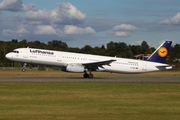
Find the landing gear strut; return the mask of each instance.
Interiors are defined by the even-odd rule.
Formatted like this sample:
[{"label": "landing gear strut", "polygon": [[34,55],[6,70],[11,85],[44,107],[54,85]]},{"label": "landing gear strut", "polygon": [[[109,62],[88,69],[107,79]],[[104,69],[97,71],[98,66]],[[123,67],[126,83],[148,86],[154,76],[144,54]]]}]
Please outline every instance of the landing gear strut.
[{"label": "landing gear strut", "polygon": [[25,72],[27,70],[25,69],[27,64],[25,62],[22,69],[22,72]]},{"label": "landing gear strut", "polygon": [[88,78],[92,79],[94,77],[92,73],[91,72],[92,71],[89,71],[90,73],[88,75],[87,71],[84,71],[84,75],[83,76],[84,78]]}]

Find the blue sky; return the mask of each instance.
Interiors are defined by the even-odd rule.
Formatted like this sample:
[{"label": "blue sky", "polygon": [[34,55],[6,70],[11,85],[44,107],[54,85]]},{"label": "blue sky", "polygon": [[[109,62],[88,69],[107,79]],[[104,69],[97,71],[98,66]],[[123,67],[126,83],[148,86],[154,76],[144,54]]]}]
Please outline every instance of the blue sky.
[{"label": "blue sky", "polygon": [[21,39],[26,39],[30,41],[38,40],[45,43],[52,40],[61,40],[67,43],[71,47],[82,47],[86,45],[97,46],[105,45],[111,41],[118,42],[124,42],[128,44],[139,44],[143,41],[147,41],[151,46],[157,47],[162,41],[167,40],[172,40],[174,44],[180,44],[180,6],[179,8],[180,2],[179,0],[150,0],[152,1],[138,0],[134,1],[130,0],[63,0],[54,0],[50,1],[40,0],[0,0],[0,40],[4,40],[8,41],[14,39],[23,40]]}]

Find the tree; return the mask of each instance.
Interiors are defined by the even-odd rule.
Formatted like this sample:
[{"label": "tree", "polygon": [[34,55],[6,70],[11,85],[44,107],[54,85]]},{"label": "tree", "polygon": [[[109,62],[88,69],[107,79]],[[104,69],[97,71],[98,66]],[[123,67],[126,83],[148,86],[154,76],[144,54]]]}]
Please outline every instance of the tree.
[{"label": "tree", "polygon": [[20,47],[28,47],[28,43],[26,39],[24,39],[18,43],[22,46]]},{"label": "tree", "polygon": [[173,47],[171,47],[170,54],[169,54],[171,62],[172,61],[178,59],[180,59],[180,44],[177,44]]},{"label": "tree", "polygon": [[89,45],[87,45],[83,47],[80,51],[82,53],[93,54],[93,48]]},{"label": "tree", "polygon": [[28,42],[28,46],[31,47],[42,49],[46,49],[47,47],[48,46],[44,43],[36,40],[37,41],[34,41]]},{"label": "tree", "polygon": [[131,50],[127,44],[123,42],[118,42],[120,43],[114,42],[111,41],[111,42],[107,44],[107,54],[111,55],[109,56],[114,56],[126,58],[130,58],[134,55],[133,54]]},{"label": "tree", "polygon": [[153,53],[152,52],[149,45],[148,45],[146,41],[143,41],[141,44],[141,54],[145,54],[145,55],[149,53]]},{"label": "tree", "polygon": [[118,55],[119,55],[124,58],[132,58],[133,56],[133,54],[130,48],[129,49],[129,45],[128,47],[127,44],[123,42],[120,42],[115,45],[117,45],[116,49],[117,47],[117,51]]},{"label": "tree", "polygon": [[59,40],[55,40],[48,42],[48,47],[47,45],[48,49],[55,50],[61,50],[66,51],[68,49],[68,45],[66,43]]},{"label": "tree", "polygon": [[102,55],[106,55],[106,50],[104,45],[103,45],[100,47],[97,46],[93,48],[93,54]]},{"label": "tree", "polygon": [[74,52],[79,53],[80,51],[80,49],[78,47],[74,48],[71,47],[69,48],[68,49],[69,52]]},{"label": "tree", "polygon": [[137,55],[141,54],[141,46],[139,45],[131,45],[133,46],[129,45],[130,48],[133,54],[133,55]]},{"label": "tree", "polygon": [[116,50],[116,46],[114,42],[112,40],[111,42],[107,44],[107,55],[110,56],[116,56],[117,55]]}]

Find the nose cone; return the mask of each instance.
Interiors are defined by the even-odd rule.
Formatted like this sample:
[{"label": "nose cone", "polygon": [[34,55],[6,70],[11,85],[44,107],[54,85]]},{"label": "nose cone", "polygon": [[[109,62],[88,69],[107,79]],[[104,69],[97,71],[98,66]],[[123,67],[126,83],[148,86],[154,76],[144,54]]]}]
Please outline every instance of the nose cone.
[{"label": "nose cone", "polygon": [[9,53],[4,56],[8,59],[12,58],[11,57],[10,53]]}]

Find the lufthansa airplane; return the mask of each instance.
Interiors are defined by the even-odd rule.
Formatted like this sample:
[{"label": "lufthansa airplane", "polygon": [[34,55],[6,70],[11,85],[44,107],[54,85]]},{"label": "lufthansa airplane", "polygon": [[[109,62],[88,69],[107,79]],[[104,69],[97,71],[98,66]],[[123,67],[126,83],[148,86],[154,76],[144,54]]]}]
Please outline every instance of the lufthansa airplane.
[{"label": "lufthansa airplane", "polygon": [[34,64],[38,64],[61,67],[62,71],[71,72],[80,72],[84,73],[83,77],[86,78],[93,78],[92,70],[93,71],[115,72],[118,73],[142,73],[155,71],[171,69],[173,67],[165,63],[166,61],[167,56],[169,52],[172,41],[164,41],[154,52],[147,60],[141,60],[129,59],[113,57],[100,56],[98,55],[84,54],[69,52],[57,51],[41,49],[31,48],[18,48],[11,52],[7,54],[6,53],[6,58],[13,61],[24,63],[24,65],[22,70],[24,73],[25,69],[26,63]]}]

